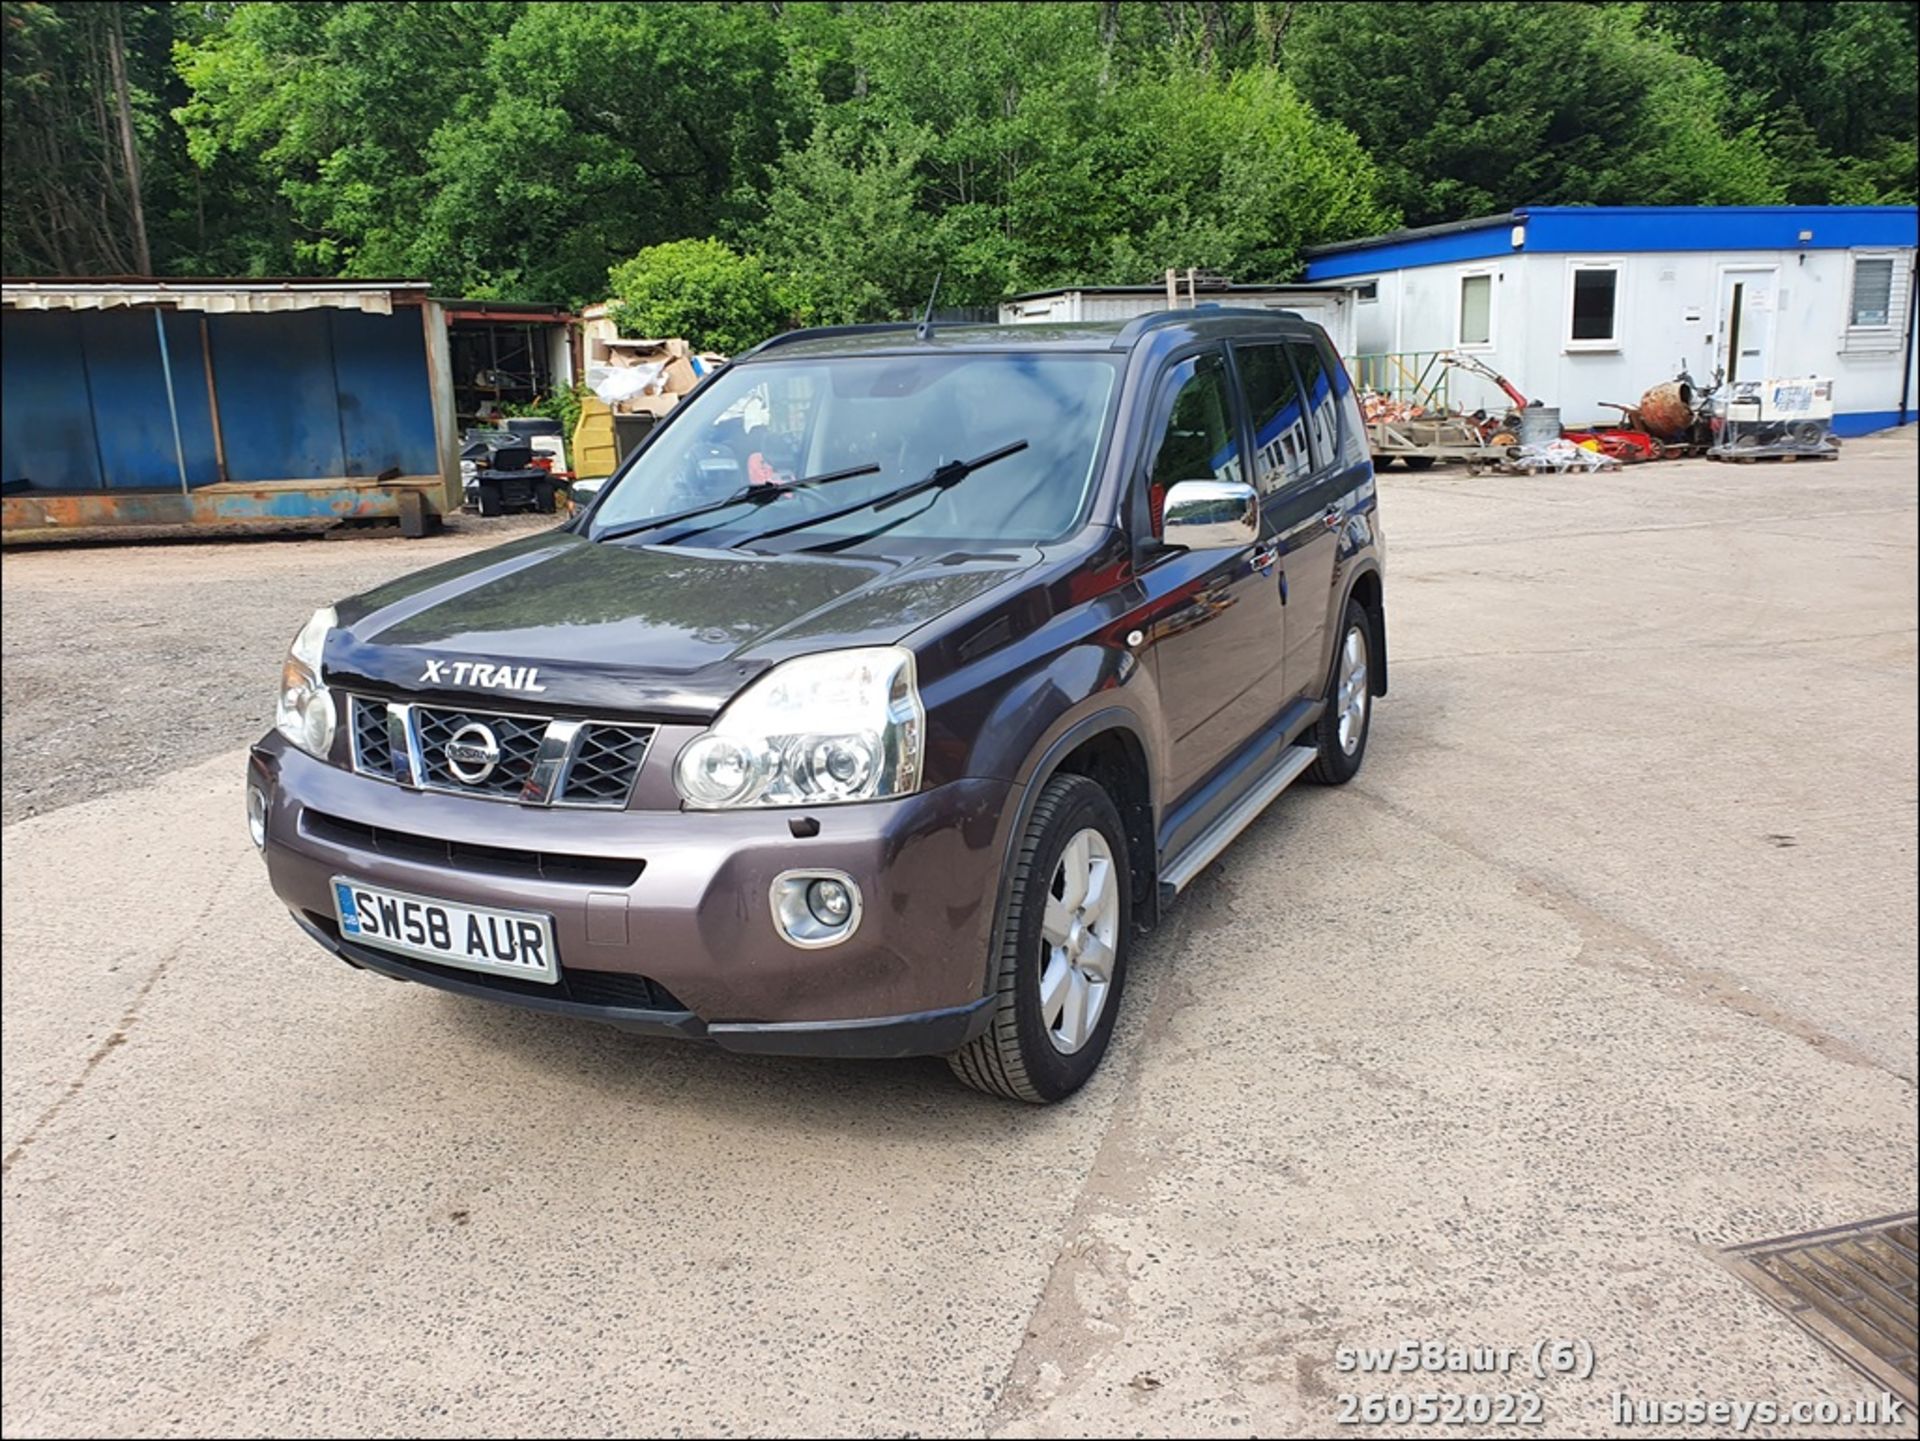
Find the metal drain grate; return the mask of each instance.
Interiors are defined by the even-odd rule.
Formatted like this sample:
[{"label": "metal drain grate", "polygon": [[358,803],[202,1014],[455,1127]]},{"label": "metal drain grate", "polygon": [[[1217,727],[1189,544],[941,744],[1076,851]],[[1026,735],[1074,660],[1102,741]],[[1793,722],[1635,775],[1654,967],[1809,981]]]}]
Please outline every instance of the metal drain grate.
[{"label": "metal drain grate", "polygon": [[1725,1249],[1721,1259],[1774,1306],[1875,1383],[1903,1398],[1910,1405],[1920,1404],[1916,1371],[1916,1286],[1919,1213],[1909,1213]]}]

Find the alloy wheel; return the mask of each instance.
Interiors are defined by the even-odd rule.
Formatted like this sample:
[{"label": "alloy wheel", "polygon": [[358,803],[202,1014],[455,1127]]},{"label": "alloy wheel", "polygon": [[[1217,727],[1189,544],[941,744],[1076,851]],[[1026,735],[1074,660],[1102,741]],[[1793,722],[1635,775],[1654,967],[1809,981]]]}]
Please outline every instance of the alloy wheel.
[{"label": "alloy wheel", "polygon": [[1119,887],[1112,848],[1099,830],[1084,827],[1069,840],[1055,868],[1047,894],[1041,930],[1039,999],[1041,1019],[1054,1048],[1065,1055],[1082,1049],[1096,1029],[1110,990],[1120,920]]},{"label": "alloy wheel", "polygon": [[1369,695],[1367,642],[1361,627],[1355,626],[1348,630],[1342,648],[1336,697],[1338,739],[1343,752],[1348,755],[1354,754],[1364,734]]}]

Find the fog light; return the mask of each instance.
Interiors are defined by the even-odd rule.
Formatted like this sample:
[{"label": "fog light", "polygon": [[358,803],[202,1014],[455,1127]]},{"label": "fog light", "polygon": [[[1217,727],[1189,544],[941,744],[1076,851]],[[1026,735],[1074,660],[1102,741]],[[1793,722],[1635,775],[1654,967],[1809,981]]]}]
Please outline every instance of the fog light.
[{"label": "fog light", "polygon": [[268,802],[264,792],[250,784],[247,788],[247,817],[249,833],[256,848],[264,848],[266,838]]},{"label": "fog light", "polygon": [[769,896],[776,929],[787,942],[802,948],[820,948],[843,942],[857,930],[862,914],[860,891],[850,876],[840,872],[789,872],[782,873],[774,882]]},{"label": "fog light", "polygon": [[809,912],[823,925],[836,928],[845,923],[852,911],[852,899],[846,885],[837,880],[823,879],[814,881],[808,888],[806,895]]}]

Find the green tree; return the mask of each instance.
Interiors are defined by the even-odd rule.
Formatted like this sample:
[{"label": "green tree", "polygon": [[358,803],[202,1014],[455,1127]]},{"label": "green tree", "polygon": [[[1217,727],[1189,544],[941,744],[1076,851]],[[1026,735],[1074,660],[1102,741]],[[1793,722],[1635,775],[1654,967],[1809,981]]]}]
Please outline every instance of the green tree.
[{"label": "green tree", "polygon": [[1757,138],[1742,135],[1725,110],[1725,92],[1707,63],[1682,54],[1669,37],[1644,25],[1644,8],[1635,5],[1511,4],[1466,0],[1450,5],[1318,4],[1304,7],[1286,40],[1285,67],[1310,103],[1353,130],[1381,170],[1384,198],[1416,226],[1495,212],[1529,201],[1557,203],[1739,203],[1771,200],[1777,192],[1762,172]]},{"label": "green tree", "polygon": [[718,240],[680,240],[646,248],[611,270],[608,285],[616,303],[611,314],[622,335],[687,338],[696,349],[734,354],[787,327],[791,312],[764,266],[754,257],[742,255]]},{"label": "green tree", "polygon": [[1095,238],[1102,254],[1088,254],[1082,268],[1110,283],[1136,283],[1156,277],[1167,267],[1213,267],[1243,281],[1284,281],[1298,275],[1304,246],[1390,229],[1398,217],[1378,199],[1379,171],[1349,131],[1316,115],[1285,78],[1262,68],[1222,80],[1184,68],[1161,79],[1132,86],[1113,104],[1110,122],[1119,140],[1113,182],[1125,206],[1111,235]]},{"label": "green tree", "polygon": [[152,270],[140,160],[154,124],[155,88],[165,83],[166,11],[161,5],[19,3],[9,0],[0,9],[5,38],[0,104],[8,194],[0,213],[0,238],[8,274],[113,272],[134,273]]},{"label": "green tree", "polygon": [[[1154,281],[1166,265],[1215,267],[1245,279],[1282,279],[1295,272],[1302,244],[1358,234],[1393,222],[1374,197],[1375,170],[1350,133],[1315,116],[1285,81],[1263,66],[1230,76],[1194,48],[1129,44],[1120,32],[1135,21],[1130,11],[1107,30],[1107,6],[1032,3],[1018,6],[926,5],[850,12],[843,44],[852,83],[845,99],[814,96],[812,129],[776,166],[762,221],[750,229],[755,247],[793,283],[808,315],[837,321],[916,312],[936,271],[947,303],[989,305],[1011,291],[1065,283]],[[964,66],[927,66],[927,46],[969,58]],[[1222,18],[1216,52],[1233,32]],[[1202,35],[1207,7],[1193,7]]]},{"label": "green tree", "polygon": [[1640,6],[1620,6],[1597,12],[1594,22],[1602,45],[1643,88],[1633,119],[1636,143],[1611,151],[1587,177],[1589,195],[1561,193],[1561,200],[1662,205],[1782,202],[1786,196],[1759,125],[1745,122],[1731,98],[1725,77],[1716,67],[1680,52],[1667,37],[1649,30]]},{"label": "green tree", "polygon": [[522,9],[508,0],[372,2],[332,4],[262,3],[234,5],[225,21],[179,47],[178,64],[190,96],[177,112],[194,161],[203,168],[231,156],[258,163],[294,223],[293,261],[301,271],[365,276],[399,274],[411,268],[413,245],[436,191],[428,160],[433,138],[478,83],[477,63]]},{"label": "green tree", "polygon": [[936,242],[922,212],[920,170],[927,142],[919,128],[904,124],[863,137],[860,127],[822,121],[808,144],[785,153],[773,172],[764,218],[750,232],[769,267],[782,276],[799,316],[809,323],[849,323],[901,314],[909,297],[926,293],[938,269]]},{"label": "green tree", "polygon": [[670,241],[715,236],[762,258],[804,315],[843,320],[917,311],[937,270],[947,304],[988,305],[1008,291],[1072,281],[1149,281],[1167,264],[1212,266],[1248,280],[1291,276],[1303,245],[1396,224],[1444,221],[1527,203],[1906,202],[1920,193],[1917,0],[1654,0],[1337,4],[1327,0],[1035,0],[1021,4],[839,4],[836,0],[567,4],[538,0],[191,0],[0,0],[5,31],[0,242],[8,272],[416,274],[475,296],[578,302],[600,298],[609,262]]},{"label": "green tree", "polygon": [[610,260],[659,242],[714,233],[740,218],[741,198],[758,193],[777,148],[784,107],[777,80],[784,62],[771,10],[761,5],[530,5],[484,50],[471,93],[432,137],[426,174],[432,196],[403,258],[406,266],[473,295],[579,302],[598,298]]},{"label": "green tree", "polygon": [[1781,186],[1795,203],[1910,203],[1920,196],[1916,136],[1920,89],[1914,57],[1920,38],[1920,4],[1879,0],[1749,0],[1659,0],[1649,6],[1650,23],[1688,52],[1725,73],[1740,121],[1763,128]]}]

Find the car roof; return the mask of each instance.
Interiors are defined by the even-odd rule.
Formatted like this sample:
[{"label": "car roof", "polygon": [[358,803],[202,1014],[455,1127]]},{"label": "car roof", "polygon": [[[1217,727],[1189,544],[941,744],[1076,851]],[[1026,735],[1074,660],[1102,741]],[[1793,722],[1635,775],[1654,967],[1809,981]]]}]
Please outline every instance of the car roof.
[{"label": "car roof", "polygon": [[735,358],[734,364],[766,359],[817,358],[972,351],[1033,352],[1126,352],[1150,339],[1176,345],[1185,341],[1251,336],[1263,333],[1310,334],[1315,328],[1296,312],[1272,309],[1232,308],[1204,304],[1190,309],[1151,312],[1122,321],[1004,325],[935,323],[924,330],[909,322],[799,330],[776,336]]}]

